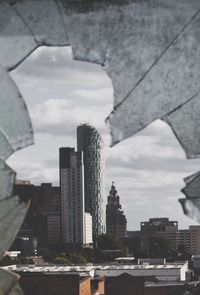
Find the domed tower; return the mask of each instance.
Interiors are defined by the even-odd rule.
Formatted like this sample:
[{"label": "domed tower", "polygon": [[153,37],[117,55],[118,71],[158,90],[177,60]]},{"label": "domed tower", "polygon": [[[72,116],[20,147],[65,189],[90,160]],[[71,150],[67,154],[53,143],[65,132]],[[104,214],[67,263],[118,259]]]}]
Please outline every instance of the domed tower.
[{"label": "domed tower", "polygon": [[118,195],[113,181],[112,184],[111,189],[107,198],[106,215],[106,224],[107,234],[109,234],[116,237],[117,238],[121,238],[126,237],[127,233],[127,222],[126,217],[121,209],[120,201],[120,197]]}]

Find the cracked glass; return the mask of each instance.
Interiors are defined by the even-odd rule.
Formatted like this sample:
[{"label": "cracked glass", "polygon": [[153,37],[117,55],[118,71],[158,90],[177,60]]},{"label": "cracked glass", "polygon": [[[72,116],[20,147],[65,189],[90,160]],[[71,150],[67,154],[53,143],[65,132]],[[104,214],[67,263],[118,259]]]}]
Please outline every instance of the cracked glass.
[{"label": "cracked glass", "polygon": [[[0,1],[0,20],[1,24],[0,39],[1,48],[0,57],[0,83],[1,91],[0,98],[1,102],[0,117],[0,152],[1,162],[0,166],[1,182],[0,200],[1,204],[0,217],[1,222],[0,233],[5,237],[1,240],[0,247],[1,255],[8,248],[23,220],[28,204],[13,196],[11,188],[16,175],[4,162],[12,153],[33,143],[33,134],[31,122],[26,106],[18,89],[8,72],[15,68],[40,45],[71,45],[74,57],[78,60],[100,63],[112,80],[114,92],[114,109],[107,119],[111,132],[113,145],[138,132],[156,119],[161,119],[169,124],[185,151],[188,158],[198,158],[200,154],[199,116],[200,112],[199,100],[200,88],[199,84],[200,78],[200,48],[199,44],[200,4],[198,0],[185,0],[179,1],[167,0],[164,5],[158,0],[149,2],[143,1],[101,1],[79,1],[49,0],[37,1],[33,0],[25,1],[9,1]],[[200,221],[200,205],[198,193],[198,174],[195,179],[188,177],[184,191],[187,198],[180,200],[186,215]]]}]

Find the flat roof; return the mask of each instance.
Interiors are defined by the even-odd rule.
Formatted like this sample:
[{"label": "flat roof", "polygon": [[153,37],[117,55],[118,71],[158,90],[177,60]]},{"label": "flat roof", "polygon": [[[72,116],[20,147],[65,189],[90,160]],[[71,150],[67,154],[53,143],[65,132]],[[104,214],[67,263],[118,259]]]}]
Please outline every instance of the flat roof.
[{"label": "flat roof", "polygon": [[165,282],[146,282],[145,285],[147,287],[155,287],[170,286],[181,286],[186,284],[190,285],[194,285],[196,286],[200,284],[200,281],[167,281]]},{"label": "flat roof", "polygon": [[187,262],[183,263],[178,263],[162,264],[156,265],[146,264],[138,265],[134,264],[130,265],[118,265],[114,264],[110,265],[84,265],[80,266],[76,265],[72,266],[60,265],[43,265],[39,266],[35,265],[18,265],[8,266],[7,269],[8,269],[15,272],[38,272],[47,273],[45,272],[52,273],[79,273],[102,270],[149,270],[156,269],[154,270],[160,269],[158,270],[165,269],[165,270],[172,269],[181,269]]}]

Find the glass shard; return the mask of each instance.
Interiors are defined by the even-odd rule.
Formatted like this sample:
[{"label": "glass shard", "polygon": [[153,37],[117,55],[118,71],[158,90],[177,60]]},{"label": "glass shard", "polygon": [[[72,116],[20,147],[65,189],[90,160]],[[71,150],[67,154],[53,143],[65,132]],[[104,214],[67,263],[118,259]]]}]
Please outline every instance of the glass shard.
[{"label": "glass shard", "polygon": [[31,53],[37,46],[32,34],[23,21],[10,5],[4,2],[5,1],[0,1],[0,48],[1,48],[0,53],[0,63],[7,69],[13,69]]},{"label": "glass shard", "polygon": [[192,198],[199,198],[200,196],[200,172],[199,172],[197,173],[196,173],[194,177],[190,180],[185,187],[185,188],[182,189],[182,191],[186,196],[186,197],[191,199]]},{"label": "glass shard", "polygon": [[[115,26],[110,21],[110,25],[113,29],[109,39],[105,69],[111,78],[113,83],[115,99],[114,106],[116,106],[135,89],[162,57],[170,46],[172,41],[176,39],[179,34],[187,23],[196,13],[200,8],[200,4],[197,0],[192,3],[185,1],[165,1],[165,5],[160,1],[154,0],[152,1],[130,1],[128,5],[121,5],[121,9],[116,11],[115,14],[119,15]],[[144,94],[147,95],[149,91],[151,92],[156,85],[161,83],[159,74],[153,85],[147,82],[144,88]],[[168,67],[162,63],[161,70],[165,72],[167,78]],[[172,63],[174,49],[171,53],[171,61]],[[152,76],[149,82],[153,82],[154,76]],[[163,97],[164,104],[167,97]]]},{"label": "glass shard", "polygon": [[185,184],[189,184],[195,177],[199,175],[199,172],[197,172],[193,174],[184,178],[183,181],[184,179]]},{"label": "glass shard", "polygon": [[1,130],[0,132],[0,159],[6,160],[10,155],[14,152],[6,137],[2,132]]},{"label": "glass shard", "polygon": [[7,271],[3,269],[0,269],[0,286],[1,294],[4,295],[6,294],[10,295],[11,293],[14,295],[16,293],[12,293],[13,292],[12,289],[16,287],[17,283],[18,283],[19,277],[18,275],[12,272]]},{"label": "glass shard", "polygon": [[[191,99],[199,91],[200,87],[199,83],[200,79],[200,74],[199,69],[200,65],[200,61],[199,57],[200,53],[198,30],[200,23],[199,11],[196,12],[191,19],[187,19],[185,26],[181,28],[180,33],[177,37],[164,52],[150,70],[140,81],[135,88],[126,95],[123,102],[117,105],[107,120],[110,126],[112,134],[112,145],[123,139],[128,137],[136,133],[141,130],[153,121],[167,114]],[[126,75],[124,81],[130,78]]]},{"label": "glass shard", "polygon": [[186,215],[192,219],[200,223],[200,196],[199,198],[191,199],[179,199],[179,201],[181,204],[185,215]]},{"label": "glass shard", "polygon": [[[33,143],[33,133],[30,118],[25,104],[15,84],[7,72],[0,66],[0,87],[1,91],[0,96],[0,106],[1,104],[0,113],[0,130],[5,136],[11,147],[10,150],[16,151],[17,150]],[[0,150],[3,150],[5,145],[5,139],[2,146],[0,141]]]},{"label": "glass shard", "polygon": [[[6,198],[11,196],[12,194],[13,186],[12,188],[15,178],[15,173],[4,161],[0,160],[0,200],[2,200]],[[0,216],[0,220],[2,217],[3,216]]]},{"label": "glass shard", "polygon": [[110,2],[100,4],[96,1],[93,1],[86,12],[85,5],[87,3],[80,2],[79,5],[73,5],[67,1],[63,0],[59,0],[60,6],[63,13],[63,18],[65,25],[68,29],[69,40],[73,50],[73,55],[74,59],[82,61],[87,61],[92,62],[103,65],[106,57],[108,45],[112,34],[113,28],[118,22],[119,15],[116,11],[116,6],[108,4]]},{"label": "glass shard", "polygon": [[67,35],[62,18],[61,14],[56,1],[52,0],[39,1],[31,0],[28,1],[26,0],[19,1],[13,6],[24,20],[28,27],[34,35],[36,40],[39,45],[52,45],[56,46],[63,45],[69,45]]},{"label": "glass shard", "polygon": [[163,118],[169,124],[176,136],[180,143],[184,149],[188,158],[196,158],[200,157],[200,127],[199,129],[200,123],[200,95],[198,95],[192,99],[188,102],[183,105]]},{"label": "glass shard", "polygon": [[0,259],[1,259],[5,252],[9,247],[12,243],[23,221],[27,211],[28,207],[27,203],[21,202],[20,202],[18,197],[17,196],[13,196],[13,197],[2,200],[0,200],[0,234],[1,238],[0,245]]}]

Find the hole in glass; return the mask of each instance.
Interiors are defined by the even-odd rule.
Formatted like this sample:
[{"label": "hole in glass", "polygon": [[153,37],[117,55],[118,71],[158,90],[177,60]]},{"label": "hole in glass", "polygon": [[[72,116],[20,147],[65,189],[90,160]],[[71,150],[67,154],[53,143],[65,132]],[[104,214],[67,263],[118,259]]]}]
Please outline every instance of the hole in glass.
[{"label": "hole in glass", "polygon": [[128,230],[138,230],[141,221],[147,220],[152,217],[168,217],[179,221],[179,227],[184,228],[196,223],[183,215],[181,207],[178,203],[178,199],[184,197],[180,191],[184,185],[182,179],[199,169],[199,160],[186,160],[183,150],[167,125],[161,121],[157,120],[140,133],[120,143],[111,149],[108,147],[110,139],[104,120],[112,108],[113,94],[111,83],[108,77],[100,67],[92,64],[73,61],[70,47],[40,47],[15,70],[11,74],[26,101],[32,120],[35,133],[35,145],[18,152],[11,156],[8,161],[9,165],[18,172],[18,179],[29,180],[34,184],[39,184],[43,182],[51,182],[58,185],[58,149],[62,146],[76,146],[76,128],[78,124],[87,122],[95,126],[100,132],[106,144],[106,180],[105,203],[113,179],[114,180],[128,221]]}]

